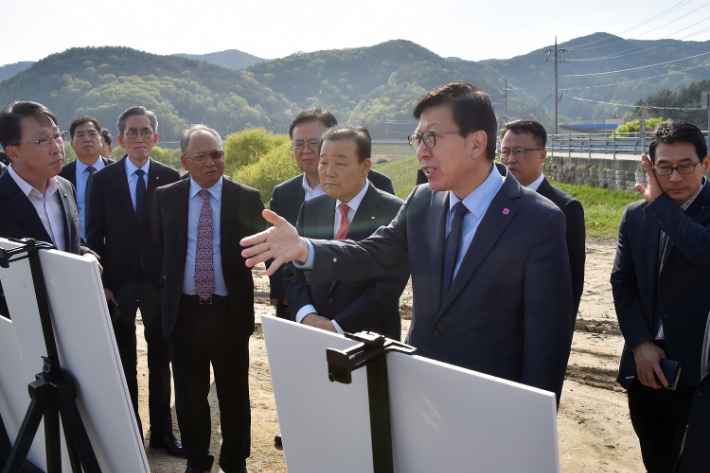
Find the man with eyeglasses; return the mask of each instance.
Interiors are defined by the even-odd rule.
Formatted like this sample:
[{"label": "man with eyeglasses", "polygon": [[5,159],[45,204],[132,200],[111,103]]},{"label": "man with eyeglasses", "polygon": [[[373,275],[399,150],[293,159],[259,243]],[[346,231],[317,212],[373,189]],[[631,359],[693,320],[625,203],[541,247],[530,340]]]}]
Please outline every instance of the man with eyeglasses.
[{"label": "man with eyeglasses", "polygon": [[413,291],[413,320],[405,341],[418,348],[420,355],[554,392],[559,400],[571,343],[572,321],[572,294],[570,272],[566,249],[563,213],[549,200],[521,186],[504,167],[495,165],[496,119],[489,96],[468,82],[455,82],[426,93],[415,106],[413,114],[420,124],[410,139],[429,184],[415,187],[395,219],[386,227],[380,227],[373,235],[357,242],[346,240],[330,241],[301,239],[292,225],[268,210],[263,215],[274,227],[242,241],[248,266],[272,258],[278,262],[292,261],[299,277],[313,283],[335,280],[350,281],[376,277],[407,261],[411,268]]},{"label": "man with eyeglasses", "polygon": [[190,177],[175,184],[157,189],[151,212],[154,237],[158,254],[162,261],[161,284],[162,290],[163,334],[169,340],[175,385],[176,409],[187,466],[186,473],[200,473],[211,470],[214,458],[210,451],[211,420],[208,399],[211,363],[218,392],[223,443],[218,464],[225,473],[246,472],[245,460],[250,454],[250,407],[248,383],[249,339],[254,330],[254,286],[251,271],[245,266],[238,242],[241,238],[267,227],[260,214],[264,207],[258,190],[223,178],[224,154],[221,138],[215,130],[204,125],[193,125],[183,132],[181,143],[181,161]]},{"label": "man with eyeglasses", "polygon": [[151,150],[158,141],[157,119],[154,113],[141,106],[135,106],[124,111],[118,119],[118,144],[125,148],[127,155],[120,161],[94,173],[91,187],[86,226],[87,244],[94,245],[105,266],[103,281],[107,301],[114,315],[114,333],[141,435],[143,431],[138,411],[136,312],[140,309],[148,351],[149,385],[150,447],[164,449],[170,455],[181,456],[181,446],[173,434],[170,407],[171,392],[168,343],[162,334],[161,325],[159,262],[152,242],[150,219],[150,205],[156,188],[179,180],[179,172],[150,158]]},{"label": "man with eyeglasses", "polygon": [[501,149],[500,154],[501,163],[507,167],[520,184],[536,192],[550,200],[562,210],[565,216],[566,224],[566,239],[572,282],[574,306],[571,315],[574,322],[577,315],[584,284],[584,266],[586,257],[585,248],[585,227],[584,210],[580,202],[568,194],[551,185],[542,172],[542,167],[546,158],[546,152],[545,148],[547,133],[541,124],[533,120],[517,120],[505,124],[500,134]]},{"label": "man with eyeglasses", "polygon": [[[628,206],[621,218],[616,256],[611,277],[615,308],[619,324],[625,340],[617,381],[627,390],[632,425],[639,438],[644,465],[649,472],[673,472],[679,454],[700,373],[701,347],[710,305],[710,189],[704,176],[710,169],[707,146],[702,132],[692,123],[674,120],[659,124],[653,133],[649,147],[650,158],[642,155],[642,166],[647,173],[648,186],[635,185],[644,198]],[[681,369],[679,382],[675,390],[664,388],[676,380],[667,377],[661,367],[662,358],[678,362]]]},{"label": "man with eyeglasses", "polygon": [[86,116],[75,117],[70,126],[71,146],[77,156],[76,160],[64,166],[59,175],[72,183],[76,189],[82,238],[86,237],[85,229],[86,225],[86,210],[89,199],[89,193],[93,179],[93,173],[115,162],[110,159],[101,155],[101,134],[103,130],[96,118]]},{"label": "man with eyeglasses", "polygon": [[[13,103],[0,112],[0,142],[12,164],[0,177],[0,238],[30,238],[54,244],[58,250],[95,258],[95,254],[81,244],[80,225],[74,188],[64,179],[58,176],[64,160],[64,136],[59,130],[56,117],[48,108],[36,102],[23,101]],[[10,317],[4,295],[0,284],[0,315]]]}]

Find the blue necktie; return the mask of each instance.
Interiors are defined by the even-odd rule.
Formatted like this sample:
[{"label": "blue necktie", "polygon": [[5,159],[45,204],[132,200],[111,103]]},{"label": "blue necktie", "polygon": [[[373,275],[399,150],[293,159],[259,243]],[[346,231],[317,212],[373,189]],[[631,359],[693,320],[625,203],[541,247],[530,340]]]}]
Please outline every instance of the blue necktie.
[{"label": "blue necktie", "polygon": [[452,283],[457,260],[461,244],[463,225],[463,217],[468,211],[465,205],[460,201],[453,206],[452,215],[451,228],[445,243],[445,255],[443,275],[442,296],[442,303],[449,291]]},{"label": "blue necktie", "polygon": [[144,177],[145,173],[142,169],[138,169],[136,173],[138,177],[136,183],[136,214],[138,221],[140,227],[143,223],[143,213],[145,201],[146,191],[146,185]]}]

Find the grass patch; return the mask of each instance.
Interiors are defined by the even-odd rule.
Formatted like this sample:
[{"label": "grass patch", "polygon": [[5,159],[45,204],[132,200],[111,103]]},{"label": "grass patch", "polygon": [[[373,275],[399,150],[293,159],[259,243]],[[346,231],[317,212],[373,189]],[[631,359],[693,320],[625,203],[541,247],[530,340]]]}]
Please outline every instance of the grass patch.
[{"label": "grass patch", "polygon": [[403,140],[402,144],[373,144],[371,153],[373,156],[378,155],[401,156],[404,157],[412,156],[414,152],[408,142],[404,141]]},{"label": "grass patch", "polygon": [[[640,194],[600,188],[593,188],[587,185],[582,186],[567,184],[563,184],[552,181],[552,184],[579,200],[585,211],[585,223],[587,236],[593,238],[616,240],[618,233],[618,227],[621,216],[627,205],[640,199]],[[396,195],[401,198],[406,199],[416,183],[416,173],[420,166],[415,155],[373,167],[392,179]]]}]

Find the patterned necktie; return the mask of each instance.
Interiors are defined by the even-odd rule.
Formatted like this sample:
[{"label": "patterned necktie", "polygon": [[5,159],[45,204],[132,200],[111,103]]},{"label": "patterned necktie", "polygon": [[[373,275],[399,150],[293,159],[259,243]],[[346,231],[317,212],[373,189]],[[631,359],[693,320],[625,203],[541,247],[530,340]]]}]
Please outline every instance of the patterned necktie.
[{"label": "patterned necktie", "polygon": [[343,240],[347,238],[349,228],[350,224],[347,214],[349,210],[349,206],[345,204],[340,204],[339,208],[341,215],[341,220],[339,229],[336,236],[336,240]]},{"label": "patterned necktie", "polygon": [[135,210],[139,225],[142,226],[143,222],[143,213],[145,201],[146,191],[146,185],[144,177],[146,173],[141,169],[139,169],[135,172],[138,177],[136,183],[136,208]]},{"label": "patterned necktie", "polygon": [[461,244],[463,225],[463,217],[468,211],[465,205],[460,201],[454,205],[452,212],[453,216],[452,218],[450,231],[445,243],[445,257],[443,274],[442,301],[443,301],[450,289],[453,279],[457,260]]},{"label": "patterned necktie", "polygon": [[214,279],[213,256],[212,212],[212,208],[209,199],[210,194],[208,190],[203,189],[198,193],[203,199],[203,205],[200,212],[198,225],[195,264],[195,293],[203,300],[207,300],[214,292],[215,288]]}]

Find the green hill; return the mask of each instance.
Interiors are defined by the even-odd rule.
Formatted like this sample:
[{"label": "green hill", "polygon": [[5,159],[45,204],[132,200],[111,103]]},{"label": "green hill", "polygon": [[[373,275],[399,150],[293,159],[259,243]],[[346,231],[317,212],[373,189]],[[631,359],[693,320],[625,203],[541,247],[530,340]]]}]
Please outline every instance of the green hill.
[{"label": "green hill", "polygon": [[1,82],[15,75],[31,66],[34,63],[30,61],[24,61],[26,62],[21,62],[0,66],[0,82]]},{"label": "green hill", "polygon": [[191,59],[203,61],[229,69],[236,70],[240,69],[262,62],[264,59],[252,55],[235,49],[205,54],[188,54],[180,53],[173,55]]}]

